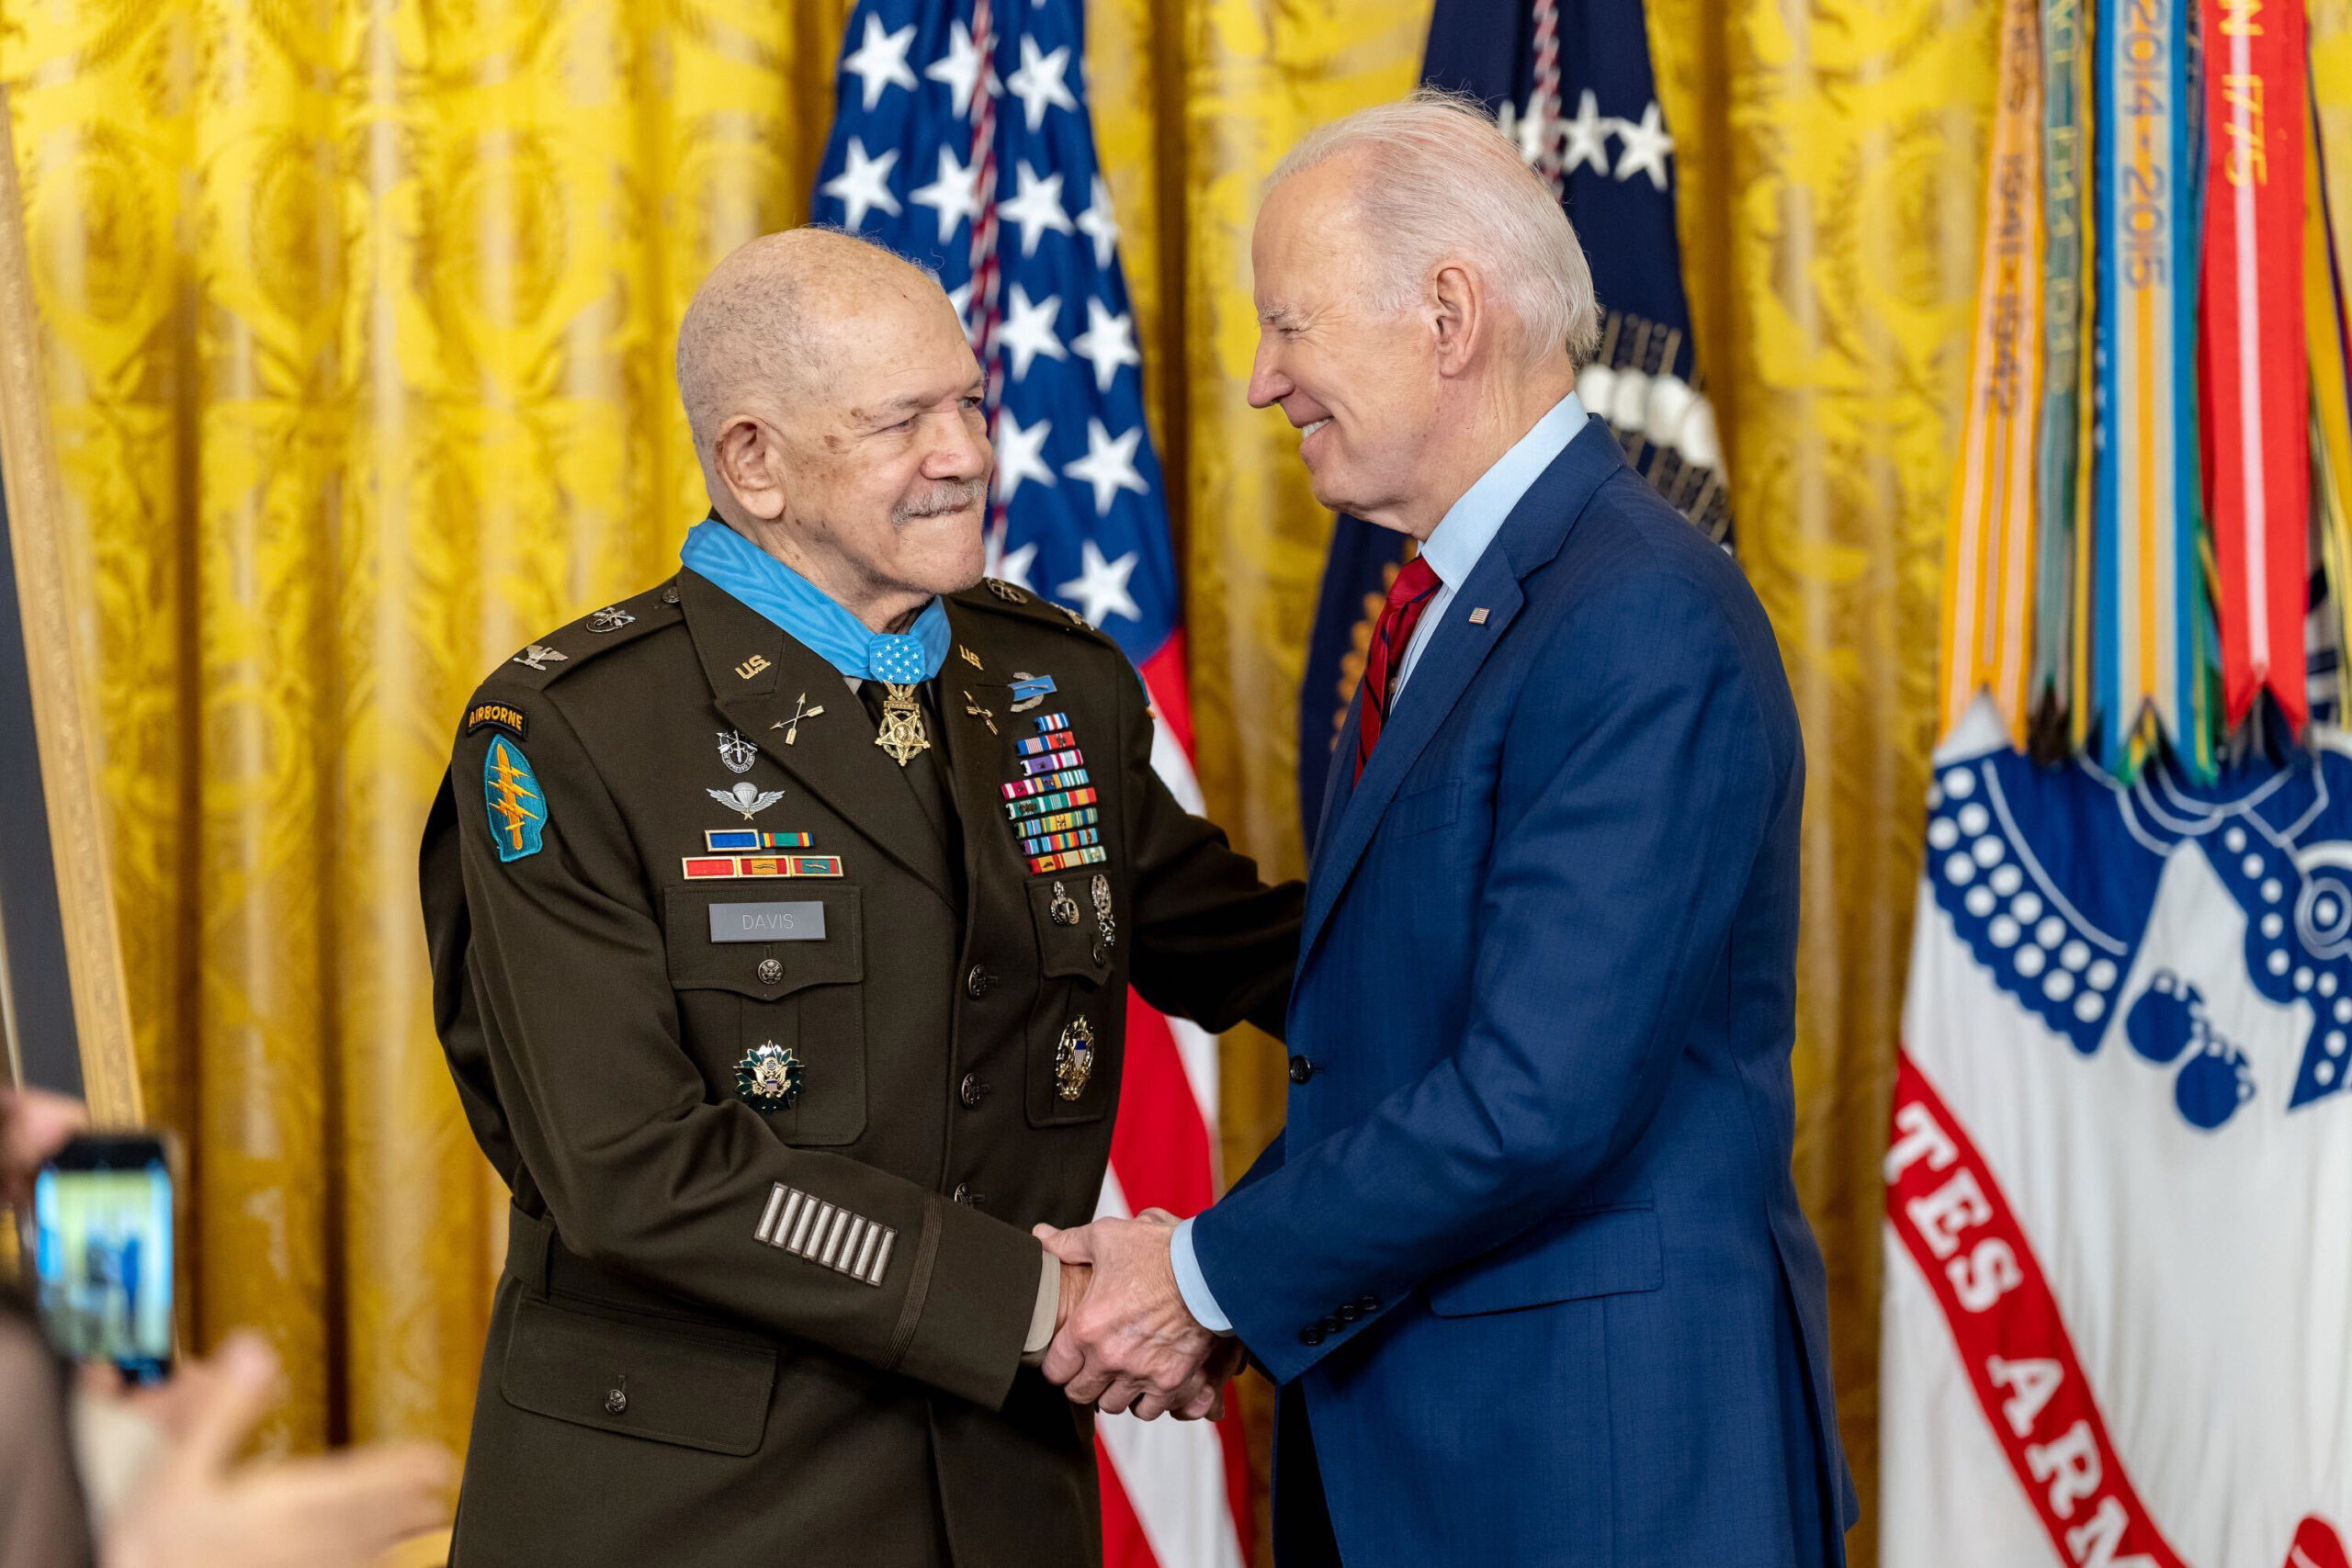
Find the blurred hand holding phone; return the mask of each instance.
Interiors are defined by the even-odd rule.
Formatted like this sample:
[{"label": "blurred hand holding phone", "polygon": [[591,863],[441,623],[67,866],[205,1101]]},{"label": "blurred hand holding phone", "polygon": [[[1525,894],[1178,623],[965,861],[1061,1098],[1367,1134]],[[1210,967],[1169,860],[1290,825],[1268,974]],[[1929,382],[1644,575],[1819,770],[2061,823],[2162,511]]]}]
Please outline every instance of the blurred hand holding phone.
[{"label": "blurred hand holding phone", "polygon": [[174,1201],[170,1154],[163,1135],[147,1132],[76,1134],[41,1164],[33,1179],[31,1258],[39,1311],[50,1340],[62,1356],[80,1363],[110,1363],[127,1382],[155,1385],[169,1376],[173,1363]]}]

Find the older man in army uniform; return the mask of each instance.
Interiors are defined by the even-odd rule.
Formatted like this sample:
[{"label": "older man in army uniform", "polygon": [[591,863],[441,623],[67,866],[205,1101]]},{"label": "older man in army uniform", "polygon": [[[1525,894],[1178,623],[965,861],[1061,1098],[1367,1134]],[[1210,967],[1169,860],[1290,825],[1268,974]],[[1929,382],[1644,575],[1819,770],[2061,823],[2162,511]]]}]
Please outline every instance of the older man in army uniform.
[{"label": "older man in army uniform", "polygon": [[981,575],[989,456],[981,373],[944,295],[919,270],[852,236],[806,230],[753,242],[719,265],[682,328],[678,378],[715,509],[690,535],[675,579],[544,637],[496,670],[468,705],[421,867],[441,1034],[474,1132],[514,1193],[511,1243],[486,1349],[454,1549],[458,1565],[1088,1563],[1101,1556],[1090,1421],[1031,1366],[1081,1284],[1030,1233],[1091,1217],[1117,1105],[1127,988],[1209,1027],[1281,1024],[1299,931],[1298,887],[1273,887],[1157,782],[1145,694],[1116,646],[1065,612]]}]

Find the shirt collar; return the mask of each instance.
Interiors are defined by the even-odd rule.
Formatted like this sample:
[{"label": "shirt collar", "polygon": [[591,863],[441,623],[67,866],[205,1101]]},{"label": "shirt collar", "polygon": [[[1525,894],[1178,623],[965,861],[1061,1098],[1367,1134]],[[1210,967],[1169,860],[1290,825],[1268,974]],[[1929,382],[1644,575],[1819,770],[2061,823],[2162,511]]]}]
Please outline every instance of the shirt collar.
[{"label": "shirt collar", "polygon": [[1458,589],[1477,563],[1514,508],[1536,480],[1584,427],[1589,416],[1573,389],[1549,411],[1457,500],[1421,547],[1419,554],[1448,589]]}]

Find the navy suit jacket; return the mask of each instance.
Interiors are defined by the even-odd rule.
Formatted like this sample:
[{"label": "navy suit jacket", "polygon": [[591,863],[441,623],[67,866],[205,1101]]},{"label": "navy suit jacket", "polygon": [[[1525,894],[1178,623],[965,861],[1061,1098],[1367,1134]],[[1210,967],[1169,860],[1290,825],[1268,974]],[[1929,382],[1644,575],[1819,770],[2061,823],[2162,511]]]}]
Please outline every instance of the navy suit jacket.
[{"label": "navy suit jacket", "polygon": [[[1813,1568],[1838,1556],[1856,1507],[1834,1420],[1823,1264],[1791,1181],[1794,975],[1803,759],[1795,711],[1771,629],[1743,574],[1624,465],[1605,422],[1594,417],[1521,499],[1427,642],[1359,784],[1350,781],[1356,720],[1342,730],[1315,859],[1287,1039],[1312,1071],[1294,1066],[1285,1134],[1191,1233],[1205,1280],[1260,1365],[1303,1393],[1335,1533],[1349,1568],[1477,1562]],[[1795,1564],[1808,1532],[1822,1554]]]}]

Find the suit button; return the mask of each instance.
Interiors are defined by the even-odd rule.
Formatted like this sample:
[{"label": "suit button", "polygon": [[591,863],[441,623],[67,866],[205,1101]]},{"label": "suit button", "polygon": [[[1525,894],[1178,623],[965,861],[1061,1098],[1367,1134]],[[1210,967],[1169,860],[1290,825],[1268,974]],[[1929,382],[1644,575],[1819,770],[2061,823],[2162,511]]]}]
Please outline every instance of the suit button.
[{"label": "suit button", "polygon": [[1380,1309],[1380,1303],[1376,1297],[1367,1293],[1356,1304],[1362,1313],[1367,1314],[1376,1314]]},{"label": "suit button", "polygon": [[1301,1331],[1299,1337],[1302,1344],[1306,1347],[1313,1348],[1319,1346],[1326,1337],[1325,1332],[1319,1325],[1310,1325]]},{"label": "suit button", "polygon": [[1362,1316],[1361,1309],[1352,1303],[1340,1307],[1336,1314],[1341,1324],[1352,1324]]},{"label": "suit button", "polygon": [[989,1086],[975,1074],[967,1073],[961,1081],[958,1091],[959,1101],[967,1110],[978,1109],[983,1098],[988,1091]]},{"label": "suit button", "polygon": [[975,1190],[967,1183],[958,1182],[952,1195],[952,1201],[958,1204],[978,1209],[984,1206],[984,1196]]},{"label": "suit button", "polygon": [[981,998],[997,984],[997,976],[983,964],[974,964],[969,971],[967,979],[967,994],[975,1000]]},{"label": "suit button", "polygon": [[1289,1057],[1288,1077],[1294,1084],[1305,1084],[1309,1081],[1315,1070],[1314,1066],[1308,1058],[1302,1055]]}]

